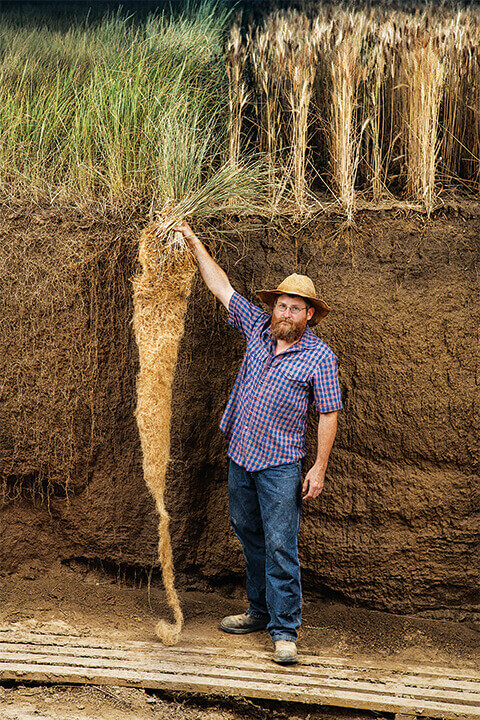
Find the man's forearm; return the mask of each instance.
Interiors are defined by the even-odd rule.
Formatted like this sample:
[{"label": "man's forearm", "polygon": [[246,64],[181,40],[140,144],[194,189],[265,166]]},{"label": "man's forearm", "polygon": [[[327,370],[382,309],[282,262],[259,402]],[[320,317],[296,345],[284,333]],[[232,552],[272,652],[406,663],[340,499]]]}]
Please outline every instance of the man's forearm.
[{"label": "man's forearm", "polygon": [[337,428],[337,412],[321,413],[319,417],[318,428],[317,455],[315,463],[318,467],[325,471],[328,463],[329,455],[335,439]]},{"label": "man's forearm", "polygon": [[320,414],[318,426],[318,433],[317,456],[315,463],[308,472],[303,483],[302,490],[304,494],[303,500],[312,500],[319,496],[323,489],[326,470],[331,449],[335,438],[337,426],[337,411],[333,412]]},{"label": "man's forearm", "polygon": [[203,279],[211,292],[224,304],[227,309],[232,295],[234,291],[226,274],[210,255],[203,244],[186,223],[181,226],[177,226],[173,229],[180,231],[184,236],[198,263],[199,269]]},{"label": "man's forearm", "polygon": [[195,237],[195,241],[189,244],[196,257],[202,277],[210,291],[228,308],[229,302],[234,291],[226,274],[223,270],[210,255],[199,239]]}]

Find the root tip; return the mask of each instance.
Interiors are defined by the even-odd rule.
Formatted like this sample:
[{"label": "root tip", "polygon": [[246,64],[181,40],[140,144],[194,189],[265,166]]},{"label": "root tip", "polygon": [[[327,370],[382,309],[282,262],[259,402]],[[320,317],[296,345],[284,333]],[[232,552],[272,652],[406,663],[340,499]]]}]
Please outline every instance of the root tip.
[{"label": "root tip", "polygon": [[159,620],[155,628],[155,631],[159,639],[167,646],[172,646],[177,644],[181,633],[182,627],[180,624],[170,624],[163,620]]}]

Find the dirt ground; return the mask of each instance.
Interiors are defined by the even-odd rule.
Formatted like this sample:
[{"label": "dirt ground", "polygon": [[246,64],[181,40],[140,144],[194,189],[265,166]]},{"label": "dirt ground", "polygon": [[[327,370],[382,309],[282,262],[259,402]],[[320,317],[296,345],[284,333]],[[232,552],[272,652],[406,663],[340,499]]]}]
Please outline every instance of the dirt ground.
[{"label": "dirt ground", "polygon": [[383,720],[379,714],[363,712],[355,713],[339,709],[303,707],[245,701],[223,702],[210,698],[163,697],[137,689],[96,686],[86,686],[28,687],[23,686],[14,688],[0,688],[0,711],[2,720],[80,720],[243,720],[247,718],[262,720],[272,719],[281,720]]},{"label": "dirt ground", "polygon": [[[154,626],[157,617],[169,617],[162,589],[139,579],[135,582],[104,573],[85,564],[75,562],[68,565],[54,565],[48,573],[38,571],[33,564],[25,565],[19,573],[1,576],[0,626],[102,637],[115,641],[136,640],[156,642]],[[403,664],[422,664],[469,668],[479,667],[480,633],[466,623],[458,623],[376,612],[331,602],[321,602],[307,596],[304,603],[303,623],[298,642],[300,652],[370,660],[386,659]],[[277,703],[233,701],[149,692],[135,689],[110,687],[22,686],[7,684],[0,688],[0,720],[69,720],[166,718],[193,720],[235,720],[239,718],[324,718],[354,720],[378,715],[315,707],[306,707]],[[224,634],[218,628],[218,621],[223,615],[243,611],[245,604],[242,590],[237,587],[228,596],[213,592],[183,591],[181,595],[185,618],[185,628],[180,641],[183,646],[207,646],[221,649],[248,648],[269,651],[271,644],[267,633],[236,637]]]}]

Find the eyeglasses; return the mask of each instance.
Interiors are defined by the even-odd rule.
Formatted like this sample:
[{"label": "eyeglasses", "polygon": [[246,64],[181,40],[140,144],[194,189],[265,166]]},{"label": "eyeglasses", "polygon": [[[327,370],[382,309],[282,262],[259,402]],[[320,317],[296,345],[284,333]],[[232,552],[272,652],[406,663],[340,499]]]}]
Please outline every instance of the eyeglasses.
[{"label": "eyeglasses", "polygon": [[308,306],[301,307],[295,306],[297,305],[289,306],[283,303],[276,303],[276,307],[278,311],[282,314],[284,314],[289,309],[291,313],[294,317],[295,316],[303,310],[308,310]]}]

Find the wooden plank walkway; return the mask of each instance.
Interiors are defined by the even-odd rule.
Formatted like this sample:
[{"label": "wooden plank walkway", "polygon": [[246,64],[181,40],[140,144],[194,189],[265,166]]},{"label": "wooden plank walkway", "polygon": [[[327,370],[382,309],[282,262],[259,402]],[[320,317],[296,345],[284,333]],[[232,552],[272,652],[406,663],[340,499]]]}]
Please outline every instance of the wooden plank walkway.
[{"label": "wooden plank walkway", "polygon": [[238,650],[234,651],[204,647],[183,647],[165,648],[160,643],[136,642],[115,643],[100,639],[67,635],[0,630],[0,682],[5,680],[104,685],[120,685],[153,689],[297,702],[451,720],[480,720],[480,672],[442,667],[412,666],[368,662],[356,663],[351,659],[302,654],[300,665],[285,667],[275,665],[267,652]]}]

